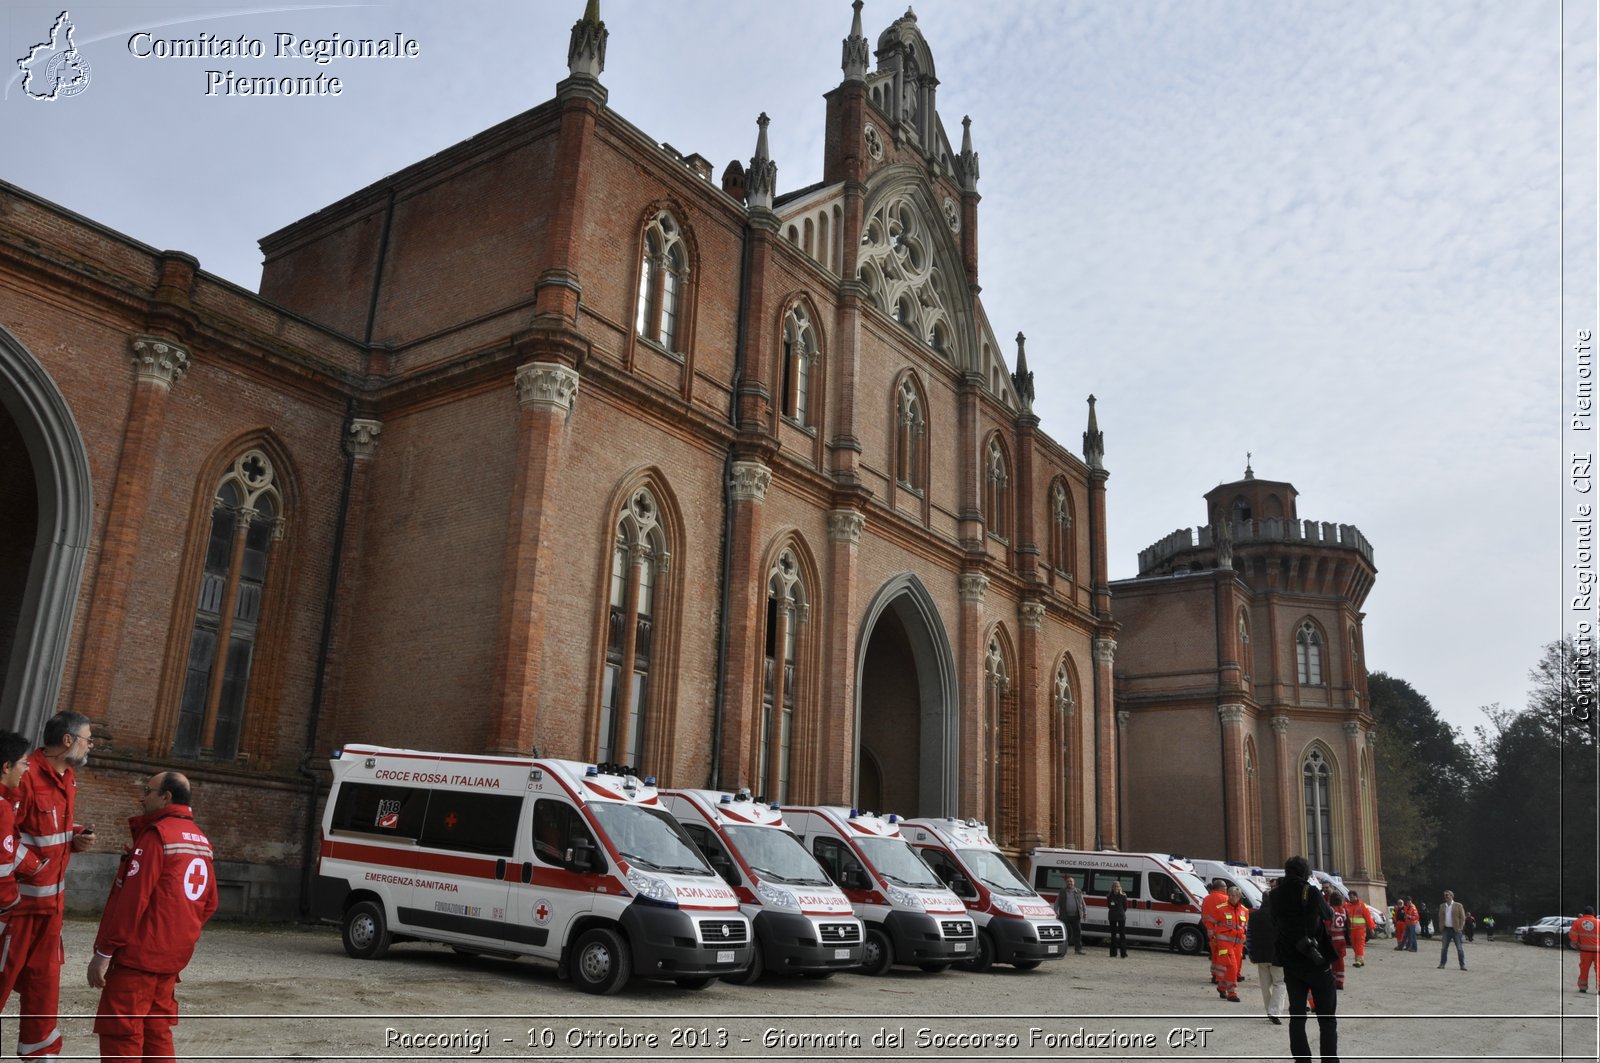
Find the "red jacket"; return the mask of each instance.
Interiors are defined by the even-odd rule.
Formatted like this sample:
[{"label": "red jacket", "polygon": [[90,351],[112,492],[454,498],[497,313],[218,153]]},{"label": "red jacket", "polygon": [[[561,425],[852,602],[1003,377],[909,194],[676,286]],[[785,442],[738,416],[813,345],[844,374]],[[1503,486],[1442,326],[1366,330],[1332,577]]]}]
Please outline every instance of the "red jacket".
[{"label": "red jacket", "polygon": [[16,829],[22,843],[35,853],[42,864],[34,874],[19,881],[20,901],[14,911],[19,914],[48,914],[64,911],[65,874],[72,850],[71,844],[77,829],[73,818],[77,785],[75,773],[71,767],[58,774],[43,755],[35,752],[18,788],[21,798],[17,811]]},{"label": "red jacket", "polygon": [[16,803],[22,799],[19,790],[5,789],[0,792],[0,915],[6,914],[17,903],[19,896],[16,875],[31,876],[36,874],[41,863],[37,854],[19,839],[16,829]]},{"label": "red jacket", "polygon": [[177,974],[188,964],[203,927],[219,905],[210,843],[194,822],[188,805],[169,805],[154,813],[133,817],[129,822],[133,846],[125,853],[105,907],[94,948],[99,955],[113,957],[115,965],[158,974]]}]

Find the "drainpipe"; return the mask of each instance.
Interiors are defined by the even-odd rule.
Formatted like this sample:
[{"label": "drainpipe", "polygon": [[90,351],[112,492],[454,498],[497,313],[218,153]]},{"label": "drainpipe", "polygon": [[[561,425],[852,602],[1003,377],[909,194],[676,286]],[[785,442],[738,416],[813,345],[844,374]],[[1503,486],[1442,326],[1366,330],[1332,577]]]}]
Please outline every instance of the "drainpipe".
[{"label": "drainpipe", "polygon": [[[736,437],[725,457],[723,483],[723,521],[720,557],[720,603],[718,619],[718,641],[710,787],[720,789],[721,757],[726,705],[726,682],[729,649],[728,616],[731,605],[730,577],[733,529],[733,471]],[[744,233],[740,272],[735,357],[730,395],[729,421],[736,435],[740,425],[739,404],[746,353],[746,327],[749,297],[749,280],[752,252],[749,225]]]}]

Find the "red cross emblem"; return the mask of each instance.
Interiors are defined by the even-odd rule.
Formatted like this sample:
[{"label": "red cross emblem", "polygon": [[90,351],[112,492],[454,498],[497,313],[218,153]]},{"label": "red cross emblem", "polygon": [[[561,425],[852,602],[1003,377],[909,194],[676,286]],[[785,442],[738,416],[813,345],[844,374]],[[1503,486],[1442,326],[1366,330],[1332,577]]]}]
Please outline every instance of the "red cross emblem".
[{"label": "red cross emblem", "polygon": [[547,905],[540,903],[535,910],[536,919],[540,922],[544,922],[549,917],[550,911]]},{"label": "red cross emblem", "polygon": [[192,901],[197,901],[204,895],[209,879],[209,873],[205,863],[201,858],[196,857],[191,860],[183,878],[185,895]]},{"label": "red cross emblem", "polygon": [[448,829],[453,829],[457,822],[457,818],[453,811],[445,817],[443,822]]}]

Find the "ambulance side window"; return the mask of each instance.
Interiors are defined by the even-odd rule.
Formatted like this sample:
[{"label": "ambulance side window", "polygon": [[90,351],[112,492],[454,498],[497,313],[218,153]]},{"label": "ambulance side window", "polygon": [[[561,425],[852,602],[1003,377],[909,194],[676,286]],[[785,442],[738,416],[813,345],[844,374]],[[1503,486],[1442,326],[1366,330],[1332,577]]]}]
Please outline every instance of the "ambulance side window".
[{"label": "ambulance side window", "polygon": [[929,848],[917,848],[917,853],[943,883],[959,896],[973,896],[977,893],[948,854],[941,850]]},{"label": "ambulance side window", "polygon": [[347,783],[339,789],[331,825],[333,830],[375,834],[414,841],[421,835],[429,791],[417,788],[359,783]]},{"label": "ambulance side window", "polygon": [[843,842],[829,837],[819,836],[813,840],[813,854],[832,880],[844,889],[865,889],[870,887],[870,880],[854,855]]},{"label": "ambulance side window", "polygon": [[533,851],[541,862],[558,867],[569,868],[566,855],[570,850],[574,855],[575,870],[591,870],[592,866],[584,866],[582,852],[590,853],[588,859],[602,863],[593,835],[577,810],[564,802],[548,799],[538,799],[535,804],[533,820]]},{"label": "ambulance side window", "polygon": [[1159,872],[1151,872],[1149,878],[1149,888],[1152,901],[1166,903],[1187,903],[1187,897],[1183,895],[1177,884],[1166,874]]},{"label": "ambulance side window", "polygon": [[724,848],[715,833],[705,826],[697,824],[681,824],[713,869],[731,886],[737,886],[740,881],[740,875],[736,865]]},{"label": "ambulance side window", "polygon": [[422,846],[510,858],[514,851],[516,826],[520,818],[522,797],[449,790],[433,790],[429,801],[420,840]]},{"label": "ambulance side window", "polygon": [[1121,881],[1124,893],[1132,900],[1141,899],[1140,886],[1141,873],[1097,870],[1088,873],[1085,878],[1084,892],[1089,895],[1104,896],[1110,893],[1114,882]]}]

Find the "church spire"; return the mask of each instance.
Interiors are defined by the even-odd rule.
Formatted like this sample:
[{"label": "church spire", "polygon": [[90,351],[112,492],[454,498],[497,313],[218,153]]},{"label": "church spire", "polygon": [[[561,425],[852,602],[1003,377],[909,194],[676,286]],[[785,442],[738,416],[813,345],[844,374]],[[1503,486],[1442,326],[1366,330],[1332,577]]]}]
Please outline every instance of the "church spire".
[{"label": "church spire", "polygon": [[1088,398],[1089,411],[1087,429],[1083,435],[1083,449],[1085,461],[1091,470],[1103,470],[1104,445],[1103,434],[1099,427],[1095,410],[1096,398],[1092,393]]},{"label": "church spire", "polygon": [[1247,452],[1247,462],[1244,477],[1245,480],[1253,480],[1255,477],[1251,463],[1252,452]]},{"label": "church spire", "polygon": [[767,129],[770,119],[763,111],[757,119],[759,130],[755,154],[751,161],[747,177],[746,187],[749,209],[771,211],[775,191],[777,167],[769,156]]},{"label": "church spire", "polygon": [[962,121],[963,127],[962,145],[959,157],[959,172],[962,189],[966,191],[974,191],[979,177],[979,156],[973,149],[972,144],[970,116],[964,116]]},{"label": "church spire", "polygon": [[1025,411],[1031,411],[1035,397],[1033,374],[1027,367],[1025,348],[1025,335],[1019,331],[1016,338],[1017,344],[1016,370],[1011,374],[1013,384]]},{"label": "church spire", "polygon": [[864,0],[853,0],[853,15],[850,35],[843,42],[842,66],[845,82],[859,82],[865,80],[868,66],[868,44],[863,32],[861,14]]},{"label": "church spire", "polygon": [[600,17],[599,0],[588,0],[583,16],[573,26],[570,37],[568,63],[570,76],[597,80],[604,69],[605,53],[608,31]]}]

